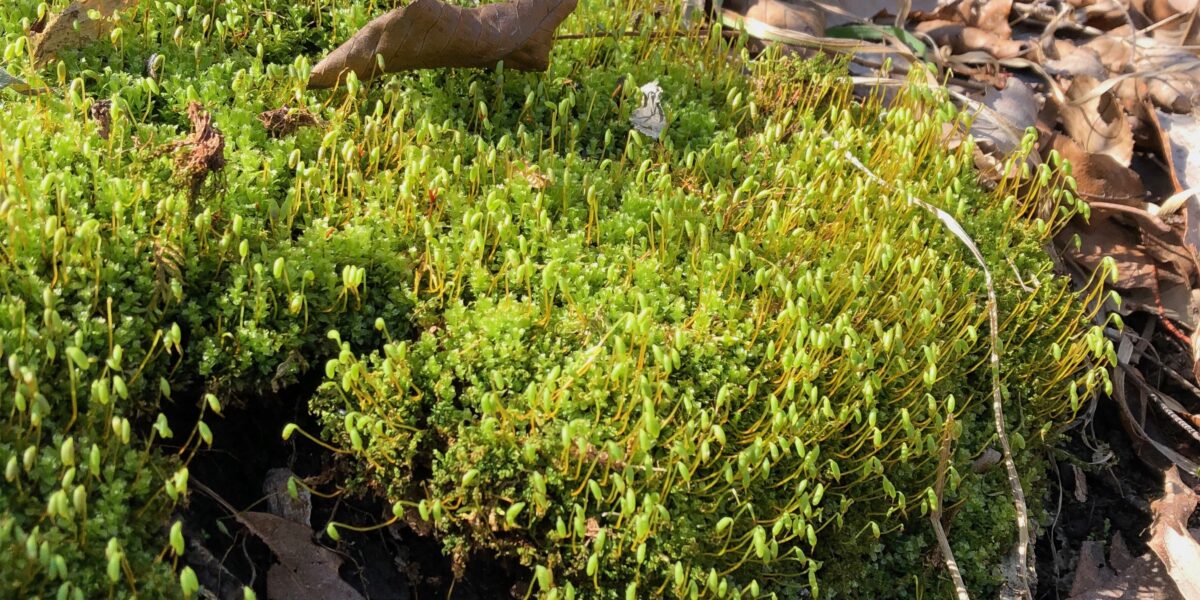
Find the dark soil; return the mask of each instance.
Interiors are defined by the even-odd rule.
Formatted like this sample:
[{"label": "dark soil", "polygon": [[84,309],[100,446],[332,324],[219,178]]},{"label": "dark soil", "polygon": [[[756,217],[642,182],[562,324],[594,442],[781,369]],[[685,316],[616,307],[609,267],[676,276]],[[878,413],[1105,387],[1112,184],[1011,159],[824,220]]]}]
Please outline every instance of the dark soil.
[{"label": "dark soil", "polygon": [[[1163,472],[1171,465],[1149,446],[1136,449],[1120,418],[1121,410],[1114,398],[1101,398],[1091,419],[1084,419],[1070,434],[1068,442],[1056,452],[1051,478],[1050,498],[1045,506],[1051,520],[1037,543],[1039,585],[1037,595],[1041,599],[1068,598],[1081,545],[1086,540],[1102,541],[1108,548],[1118,533],[1134,557],[1146,553],[1152,519],[1151,502],[1162,495]],[[1153,342],[1144,349],[1145,356],[1154,358],[1134,359],[1136,368],[1154,390],[1177,401],[1194,414],[1200,414],[1200,399],[1166,373],[1162,365],[1184,375],[1191,372],[1190,352],[1167,327],[1143,314],[1129,316],[1126,322],[1128,330],[1148,337]],[[1186,456],[1198,456],[1196,444],[1154,406],[1145,405],[1133,385],[1127,385],[1126,402],[1148,436]],[[1083,474],[1084,488],[1077,498],[1076,470]],[[1185,483],[1195,485],[1196,479],[1182,473]],[[1200,518],[1197,514],[1192,520],[1194,526]]]},{"label": "dark soil", "polygon": [[[465,577],[455,583],[450,558],[443,553],[439,543],[400,524],[363,533],[340,529],[340,541],[331,540],[323,531],[330,519],[357,526],[372,526],[390,518],[391,508],[379,499],[345,497],[330,499],[313,496],[311,520],[315,542],[337,551],[345,559],[340,576],[370,600],[444,599],[481,600],[523,596],[531,576],[517,564],[485,556],[471,557]],[[296,434],[285,442],[280,434],[287,423],[295,423],[307,431],[316,433],[321,429],[307,412],[307,402],[297,400],[311,397],[321,379],[318,373],[278,394],[252,400],[240,408],[226,407],[224,418],[205,417],[213,432],[214,447],[198,452],[189,466],[190,480],[201,483],[237,510],[267,511],[262,485],[268,469],[287,467],[299,478],[329,479],[329,484],[313,486],[324,494],[337,491],[334,484],[345,471],[335,455]],[[183,520],[190,537],[198,537],[202,545],[236,581],[204,581],[203,565],[192,565],[208,589],[224,591],[229,600],[241,600],[241,585],[251,586],[261,598],[266,598],[266,573],[276,561],[268,547],[244,529],[223,504],[195,487],[191,490],[189,505],[177,517]],[[198,416],[193,406],[176,407],[179,414],[170,416],[172,422],[187,422]]]},{"label": "dark soil", "polygon": [[[1136,456],[1118,419],[1111,399],[1103,397],[1090,424],[1082,425],[1072,432],[1068,443],[1056,453],[1045,510],[1049,520],[1036,544],[1038,579],[1037,598],[1047,600],[1068,599],[1080,549],[1085,540],[1098,540],[1107,543],[1119,532],[1133,556],[1149,551],[1145,544],[1151,523],[1150,500],[1161,493],[1161,477]],[[1107,451],[1112,455],[1102,465],[1088,465],[1104,458]],[[1083,474],[1084,486],[1077,486],[1077,468]]]}]

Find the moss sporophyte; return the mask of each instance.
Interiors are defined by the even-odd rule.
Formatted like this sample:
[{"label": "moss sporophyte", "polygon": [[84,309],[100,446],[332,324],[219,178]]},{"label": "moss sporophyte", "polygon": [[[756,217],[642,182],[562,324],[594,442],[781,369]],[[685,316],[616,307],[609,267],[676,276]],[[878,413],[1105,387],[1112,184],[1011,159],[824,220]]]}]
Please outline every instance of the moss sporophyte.
[{"label": "moss sporophyte", "polygon": [[[968,587],[987,595],[1017,531],[1002,470],[978,474],[963,468],[993,440],[986,289],[971,254],[910,196],[946,211],[973,236],[997,281],[1002,390],[1014,454],[1037,524],[1041,451],[1106,376],[1113,348],[1089,322],[1099,285],[1075,296],[1039,248],[1078,210],[1066,165],[1045,164],[985,191],[972,173],[971,143],[946,151],[942,130],[965,122],[937,92],[913,84],[888,101],[854,99],[840,66],[783,59],[748,61],[733,38],[650,35],[679,25],[643,0],[583,2],[562,27],[573,32],[642,31],[640,36],[587,36],[558,43],[547,74],[503,69],[423,71],[318,92],[305,89],[311,63],[392,3],[304,0],[264,7],[245,1],[142,2],[119,17],[116,38],[61,55],[39,71],[30,64],[27,30],[51,8],[32,0],[11,0],[2,14],[5,71],[56,92],[25,97],[0,89],[0,360],[0,458],[7,482],[0,490],[0,597],[194,596],[200,583],[181,555],[184,531],[171,516],[190,495],[188,461],[214,440],[209,424],[316,369],[328,379],[308,404],[323,428],[283,432],[334,449],[351,469],[340,485],[350,494],[382,494],[391,508],[379,524],[401,521],[434,535],[460,566],[482,551],[513,558],[528,567],[528,595],[547,598],[694,597],[918,597],[950,591],[927,519],[943,443],[952,443],[941,501]],[[222,137],[223,168],[196,183],[168,149],[193,133],[193,103]],[[630,129],[640,83],[660,83],[667,125],[657,142]],[[258,116],[286,105],[316,123],[281,135],[264,127]],[[168,420],[171,403],[196,403],[197,422]],[[349,536],[354,527],[314,522],[330,538]],[[887,185],[857,170],[846,150]]]}]

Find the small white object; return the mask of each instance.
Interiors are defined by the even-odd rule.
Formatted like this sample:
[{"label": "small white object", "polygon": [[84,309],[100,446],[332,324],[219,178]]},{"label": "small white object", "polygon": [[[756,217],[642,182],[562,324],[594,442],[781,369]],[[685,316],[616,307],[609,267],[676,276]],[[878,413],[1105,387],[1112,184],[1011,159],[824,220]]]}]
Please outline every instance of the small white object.
[{"label": "small white object", "polygon": [[662,89],[659,85],[657,80],[641,85],[642,100],[641,105],[632,112],[631,119],[634,128],[640,133],[658,140],[666,124],[666,119],[661,104]]}]

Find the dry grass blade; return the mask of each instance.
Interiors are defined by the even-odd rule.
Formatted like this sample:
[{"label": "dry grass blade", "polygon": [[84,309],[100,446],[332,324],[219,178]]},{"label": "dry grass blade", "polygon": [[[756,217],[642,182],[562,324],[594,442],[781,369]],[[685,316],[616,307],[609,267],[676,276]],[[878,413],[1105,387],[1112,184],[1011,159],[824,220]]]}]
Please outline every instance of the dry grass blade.
[{"label": "dry grass blade", "polygon": [[911,52],[878,44],[849,39],[820,37],[803,32],[786,29],[722,8],[721,19],[725,26],[738,30],[744,30],[748,34],[756,38],[791,45],[842,53],[885,54],[906,55],[916,61]]},{"label": "dry grass blade", "polygon": [[31,88],[30,85],[20,78],[12,75],[2,68],[0,68],[0,90],[7,89],[11,89],[23,95],[31,95],[37,93],[43,93],[49,90]]},{"label": "dry grass blade", "polygon": [[547,69],[555,28],[576,8],[577,0],[521,0],[472,8],[447,5],[437,0],[419,0],[407,6],[393,10],[373,20],[314,67],[309,82],[309,88],[336,87],[351,71],[361,80],[369,80],[380,74],[417,69],[453,67],[492,67],[502,60],[506,67],[521,70],[538,71]]}]

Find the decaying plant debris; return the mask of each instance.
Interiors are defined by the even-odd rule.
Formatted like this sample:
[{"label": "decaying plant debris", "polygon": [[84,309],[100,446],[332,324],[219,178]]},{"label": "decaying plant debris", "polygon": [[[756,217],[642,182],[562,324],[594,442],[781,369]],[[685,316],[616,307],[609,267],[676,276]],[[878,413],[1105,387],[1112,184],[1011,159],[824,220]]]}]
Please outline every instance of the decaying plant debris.
[{"label": "decaying plant debris", "polygon": [[101,100],[94,102],[89,110],[89,117],[96,123],[98,135],[103,139],[108,139],[111,133],[112,121],[112,114],[111,112],[112,104],[110,100]]},{"label": "decaying plant debris", "polygon": [[306,109],[293,109],[285,106],[280,108],[262,112],[257,116],[271,136],[277,138],[285,137],[304,127],[316,127],[320,125],[319,119]]},{"label": "decaying plant debris", "polygon": [[187,114],[193,130],[185,140],[174,143],[172,147],[184,149],[176,158],[176,166],[182,175],[188,179],[193,196],[200,190],[211,173],[220,172],[225,166],[225,138],[215,126],[211,115],[198,102],[189,103]]}]

